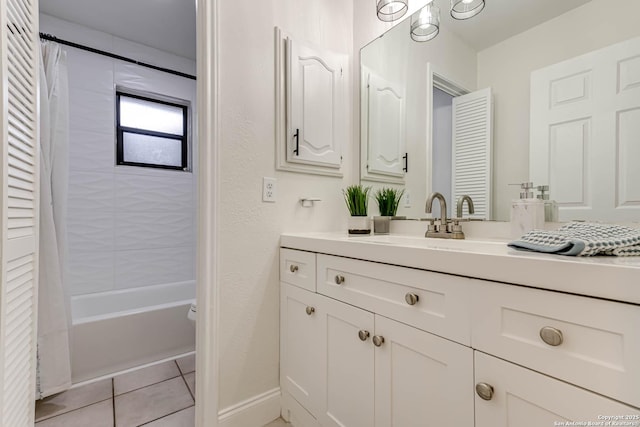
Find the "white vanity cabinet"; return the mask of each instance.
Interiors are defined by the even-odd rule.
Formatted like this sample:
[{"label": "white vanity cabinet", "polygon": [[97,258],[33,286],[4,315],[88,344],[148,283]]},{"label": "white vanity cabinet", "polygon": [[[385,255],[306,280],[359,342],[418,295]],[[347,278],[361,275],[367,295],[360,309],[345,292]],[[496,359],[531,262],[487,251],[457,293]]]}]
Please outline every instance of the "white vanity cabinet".
[{"label": "white vanity cabinet", "polygon": [[[327,254],[327,247],[319,247],[317,252],[281,248],[281,377],[283,417],[295,426],[396,427],[527,427],[556,426],[568,421],[595,423],[613,415],[628,417],[620,420],[640,423],[640,373],[640,305],[533,288]],[[304,273],[295,267],[304,261]]]},{"label": "white vanity cabinet", "polygon": [[[281,384],[283,391],[283,415],[288,419],[302,420],[299,425],[344,426],[458,426],[473,425],[473,354],[470,348],[364,309],[301,288],[286,282],[290,272],[289,263],[281,263],[281,327]],[[335,273],[333,280],[347,286],[354,286],[379,265],[360,261],[329,257],[319,261],[318,271]],[[422,288],[410,288],[424,295],[412,304],[403,287],[397,294],[403,305],[419,310],[420,304],[427,306],[429,292],[426,286],[414,283]],[[441,319],[436,307],[444,298],[434,298],[431,316]],[[295,258],[295,251],[283,249],[283,256]],[[395,288],[399,283],[386,283]],[[382,271],[380,278],[390,273]],[[392,308],[395,301],[388,299]],[[308,414],[299,414],[304,409]],[[309,253],[300,252],[303,257]]]}]

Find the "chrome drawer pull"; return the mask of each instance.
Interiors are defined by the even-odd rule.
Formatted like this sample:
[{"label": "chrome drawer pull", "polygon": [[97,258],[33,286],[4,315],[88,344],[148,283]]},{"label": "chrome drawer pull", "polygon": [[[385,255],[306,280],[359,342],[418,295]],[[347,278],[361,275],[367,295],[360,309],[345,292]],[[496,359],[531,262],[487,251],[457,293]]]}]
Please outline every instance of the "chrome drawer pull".
[{"label": "chrome drawer pull", "polygon": [[563,335],[561,331],[557,329],[552,327],[547,326],[542,328],[539,333],[542,340],[547,344],[551,346],[560,346],[563,342]]},{"label": "chrome drawer pull", "polygon": [[299,269],[300,268],[296,265],[292,265],[294,264],[290,265],[290,272],[292,273],[296,273]]},{"label": "chrome drawer pull", "polygon": [[383,336],[379,336],[377,335],[373,337],[373,344],[378,347],[380,347],[384,342],[385,341]]},{"label": "chrome drawer pull", "polygon": [[370,334],[369,331],[364,330],[360,330],[358,334],[359,337],[361,341],[365,341],[369,338]]},{"label": "chrome drawer pull", "polygon": [[475,390],[479,397],[480,397],[484,400],[488,401],[492,399],[494,392],[494,390],[492,386],[486,383],[481,382],[481,383],[476,384]]},{"label": "chrome drawer pull", "polygon": [[335,283],[338,285],[340,285],[344,283],[345,281],[345,277],[341,275],[336,275],[335,278]]},{"label": "chrome drawer pull", "polygon": [[418,295],[414,293],[407,293],[405,296],[405,300],[408,305],[415,305],[419,300],[419,295]]},{"label": "chrome drawer pull", "polygon": [[306,312],[308,315],[312,315],[315,311],[315,308],[311,306],[307,306],[306,308]]}]

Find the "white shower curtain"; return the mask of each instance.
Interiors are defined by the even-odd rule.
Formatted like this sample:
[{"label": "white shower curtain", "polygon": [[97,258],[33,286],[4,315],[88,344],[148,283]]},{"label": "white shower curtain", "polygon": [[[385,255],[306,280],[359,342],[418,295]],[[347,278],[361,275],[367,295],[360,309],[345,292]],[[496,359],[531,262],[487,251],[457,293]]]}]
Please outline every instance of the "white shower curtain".
[{"label": "white shower curtain", "polygon": [[64,284],[66,252],[66,217],[68,174],[68,142],[69,134],[68,81],[66,59],[66,53],[61,50],[60,45],[50,42],[42,42],[41,47],[40,84],[40,145],[41,151],[39,263],[39,289],[37,361],[37,397],[42,398],[68,389],[71,385],[69,333],[70,316],[68,312],[68,299]]}]

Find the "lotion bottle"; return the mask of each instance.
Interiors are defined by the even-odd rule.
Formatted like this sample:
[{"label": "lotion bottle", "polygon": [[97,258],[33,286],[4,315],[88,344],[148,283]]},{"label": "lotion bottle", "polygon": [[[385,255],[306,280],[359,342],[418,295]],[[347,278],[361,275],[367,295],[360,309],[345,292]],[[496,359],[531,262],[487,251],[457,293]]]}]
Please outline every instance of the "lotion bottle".
[{"label": "lotion bottle", "polygon": [[536,229],[543,229],[545,220],[545,208],[544,201],[535,197],[533,191],[533,182],[526,182],[521,184],[520,199],[512,200],[511,207],[510,223],[511,229],[511,234],[513,238],[518,238],[530,231]]},{"label": "lotion bottle", "polygon": [[536,197],[543,201],[544,205],[545,213],[545,222],[558,222],[559,211],[557,203],[553,200],[550,200],[548,192],[549,192],[549,185],[536,186],[536,188],[541,193]]}]

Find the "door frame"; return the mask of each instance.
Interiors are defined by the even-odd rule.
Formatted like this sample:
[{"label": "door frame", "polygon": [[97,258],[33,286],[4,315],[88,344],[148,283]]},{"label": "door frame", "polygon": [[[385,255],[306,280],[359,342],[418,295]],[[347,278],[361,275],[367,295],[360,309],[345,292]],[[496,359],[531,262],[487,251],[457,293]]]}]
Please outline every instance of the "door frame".
[{"label": "door frame", "polygon": [[437,88],[455,97],[467,94],[471,92],[470,90],[439,73],[431,62],[427,62],[426,69],[426,115],[425,120],[426,126],[425,145],[426,149],[425,168],[426,192],[427,195],[432,193],[433,158],[432,154],[433,146],[433,89]]},{"label": "door frame", "polygon": [[196,391],[195,418],[197,427],[217,427],[219,423],[218,418],[219,394],[219,268],[218,232],[219,214],[219,144],[220,136],[219,121],[219,49],[218,0],[196,0],[197,79],[198,151],[199,155],[197,225],[196,272],[197,300],[196,339]]}]

